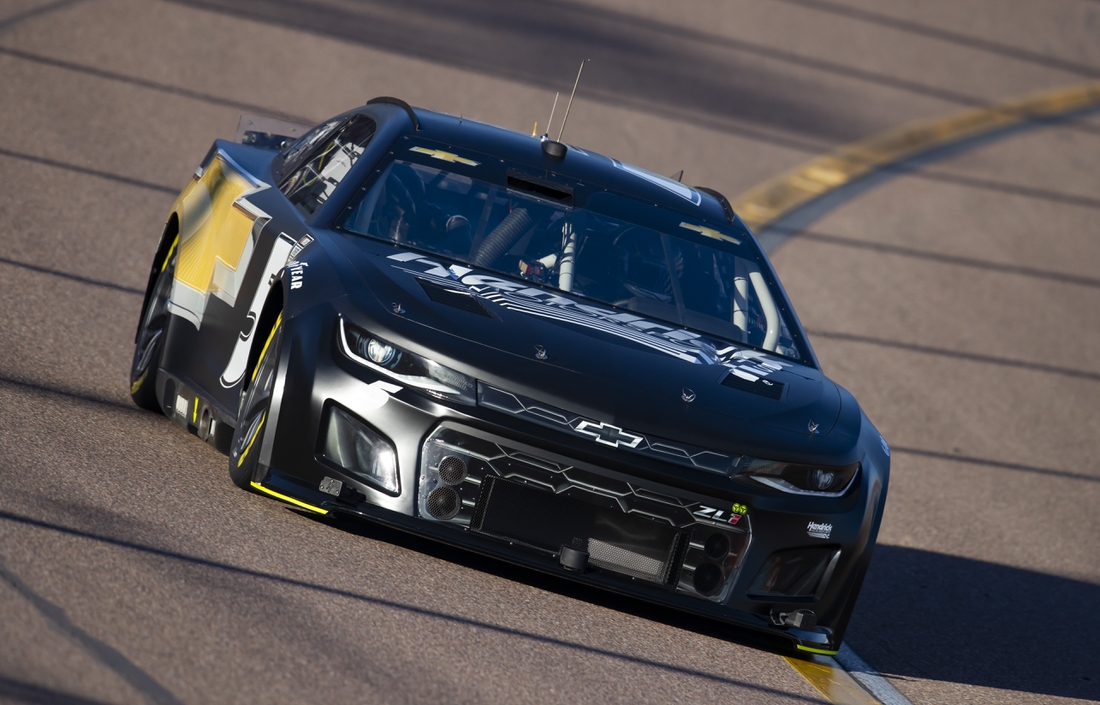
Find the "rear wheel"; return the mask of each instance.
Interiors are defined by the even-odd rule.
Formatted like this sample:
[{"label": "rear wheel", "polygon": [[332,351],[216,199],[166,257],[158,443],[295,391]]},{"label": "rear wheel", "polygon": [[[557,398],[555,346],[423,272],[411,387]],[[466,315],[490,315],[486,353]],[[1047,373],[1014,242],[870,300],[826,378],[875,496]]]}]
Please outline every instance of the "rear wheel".
[{"label": "rear wheel", "polygon": [[151,411],[162,411],[156,396],[156,378],[163,350],[164,336],[177,256],[178,234],[173,241],[157,274],[138,329],[130,377],[131,385],[130,390],[132,398],[138,406]]},{"label": "rear wheel", "polygon": [[251,376],[240,400],[236,427],[232,440],[229,461],[230,478],[241,489],[249,489],[257,467],[263,435],[268,420],[278,363],[282,332],[280,314],[268,336]]}]

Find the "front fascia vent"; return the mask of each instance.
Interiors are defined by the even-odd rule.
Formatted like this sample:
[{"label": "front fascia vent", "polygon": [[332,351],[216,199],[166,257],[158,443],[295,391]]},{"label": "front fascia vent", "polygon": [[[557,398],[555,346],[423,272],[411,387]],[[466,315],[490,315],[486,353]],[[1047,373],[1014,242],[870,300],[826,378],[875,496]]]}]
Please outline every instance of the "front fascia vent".
[{"label": "front fascia vent", "polygon": [[442,285],[426,279],[418,278],[418,282],[432,301],[472,313],[492,318],[491,314],[476,296],[463,290]]},{"label": "front fascia vent", "polygon": [[785,383],[759,378],[755,380],[750,380],[731,372],[722,380],[722,385],[775,400],[781,400],[786,386]]}]

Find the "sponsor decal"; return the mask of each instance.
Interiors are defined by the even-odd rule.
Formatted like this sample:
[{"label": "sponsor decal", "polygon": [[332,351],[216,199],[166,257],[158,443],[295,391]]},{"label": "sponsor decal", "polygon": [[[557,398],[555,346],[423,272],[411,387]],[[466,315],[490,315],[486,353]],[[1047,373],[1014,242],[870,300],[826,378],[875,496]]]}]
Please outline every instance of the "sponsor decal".
[{"label": "sponsor decal", "polygon": [[883,451],[888,458],[890,455],[890,449],[888,444],[880,434],[880,440]]},{"label": "sponsor decal", "polygon": [[235,306],[245,274],[261,231],[270,219],[268,214],[251,203],[250,197],[266,189],[269,185],[253,177],[238,165],[223,150],[217,150],[209,163],[199,170],[177,200],[175,210],[179,216],[180,234],[177,262],[169,311],[200,329],[210,297],[220,298],[231,306]]},{"label": "sponsor decal", "polygon": [[277,272],[290,260],[289,253],[297,243],[283,231],[272,242],[271,250],[263,267],[263,275],[252,296],[246,316],[245,323],[236,340],[228,363],[219,380],[223,387],[230,388],[240,382],[243,377],[253,334],[263,305]]},{"label": "sponsor decal", "polygon": [[817,523],[812,521],[808,523],[807,530],[807,534],[811,537],[823,539],[829,539],[833,528],[833,524],[823,523]]},{"label": "sponsor decal", "polygon": [[299,289],[303,286],[304,272],[304,268],[308,266],[308,263],[293,261],[287,264],[286,267],[290,276],[290,287],[292,290]]},{"label": "sponsor decal", "polygon": [[734,504],[731,511],[726,511],[715,508],[700,505],[698,509],[692,513],[697,518],[736,526],[747,511],[747,506],[739,504]]},{"label": "sponsor decal", "polygon": [[493,276],[475,273],[471,268],[455,265],[447,265],[417,252],[402,252],[387,257],[402,271],[452,287],[458,284],[469,293],[493,302],[508,310],[609,334],[691,363],[724,366],[737,376],[750,382],[755,382],[792,365],[776,360],[768,354],[721,343],[725,347],[719,348],[700,334],[654,321],[632,313],[576,300],[551,290]]},{"label": "sponsor decal", "polygon": [[430,149],[423,147],[417,146],[410,148],[410,151],[427,155],[435,159],[438,159],[450,163],[457,163],[475,167],[479,165],[479,162],[464,158],[452,153],[441,150]]},{"label": "sponsor decal", "polygon": [[[528,420],[552,428],[566,428],[577,434],[582,426],[589,432],[584,434],[590,440],[596,440],[596,428],[608,428],[604,423],[539,403],[487,385],[479,385],[479,405],[523,417]],[[620,429],[616,438],[620,442],[618,447],[683,465],[702,469],[728,476],[733,460],[727,455],[675,443]],[[636,444],[631,442],[634,437],[640,439]]]},{"label": "sponsor decal", "polygon": [[818,433],[819,424],[810,419],[807,425],[808,430],[810,434],[814,434]]},{"label": "sponsor decal", "polygon": [[685,222],[681,222],[679,227],[694,231],[711,238],[731,242],[736,245],[740,245],[741,241],[712,228],[692,224]]},{"label": "sponsor decal", "polygon": [[313,236],[307,233],[293,247],[287,257],[287,264],[289,264],[293,261],[296,260],[300,253],[310,244],[314,241]]},{"label": "sponsor decal", "polygon": [[618,448],[621,445],[631,448],[636,448],[643,441],[643,437],[626,431],[618,427],[608,424],[583,420],[573,429],[578,433],[593,438],[596,442]]}]

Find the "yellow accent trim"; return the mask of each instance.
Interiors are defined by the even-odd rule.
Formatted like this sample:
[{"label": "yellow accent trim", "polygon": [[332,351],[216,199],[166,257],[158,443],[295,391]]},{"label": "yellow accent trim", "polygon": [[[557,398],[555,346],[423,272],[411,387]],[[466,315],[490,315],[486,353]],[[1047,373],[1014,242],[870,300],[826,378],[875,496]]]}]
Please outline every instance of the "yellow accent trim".
[{"label": "yellow accent trim", "polygon": [[796,645],[797,649],[799,650],[822,655],[831,656],[835,656],[838,652],[834,650],[816,649],[818,648],[809,647],[801,645]]},{"label": "yellow accent trim", "polygon": [[271,330],[258,358],[250,380],[250,382],[255,380],[256,376],[269,346],[277,330],[281,323],[281,312],[280,312],[274,325]]},{"label": "yellow accent trim", "polygon": [[1030,121],[1100,106],[1100,82],[1092,82],[1045,92],[1009,101],[993,107],[971,109],[949,116],[914,122],[839,148],[754,187],[732,200],[732,208],[753,229],[762,228],[826,193],[866,175],[879,168],[915,157],[938,147]]},{"label": "yellow accent trim", "polygon": [[742,243],[740,240],[714,229],[708,227],[695,225],[685,222],[681,222],[679,227],[694,231],[711,238],[731,242],[738,245]]},{"label": "yellow accent trim", "polygon": [[464,158],[452,153],[441,150],[435,150],[417,146],[409,149],[411,151],[423,154],[451,163],[458,163],[470,166],[477,166],[481,163],[468,159]]},{"label": "yellow accent trim", "polygon": [[266,420],[266,410],[261,419],[260,423],[252,437],[249,441],[246,447],[242,452],[238,460],[238,467],[241,467],[245,458],[250,450],[257,437],[259,437],[261,431]]},{"label": "yellow accent trim", "polygon": [[135,394],[138,389],[140,388],[146,377],[148,373],[149,369],[148,366],[142,373],[139,377],[131,386],[131,394]]},{"label": "yellow accent trim", "polygon": [[193,423],[197,423],[197,415],[199,399],[196,396],[193,406],[192,415],[193,419]]},{"label": "yellow accent trim", "polygon": [[250,485],[256,489],[279,499],[300,507],[326,516],[330,511],[310,505],[294,498],[266,488],[253,480]]},{"label": "yellow accent trim", "polygon": [[166,255],[158,272],[163,272],[171,258],[171,257],[174,252],[179,241],[179,234],[177,233],[167,254]]},{"label": "yellow accent trim", "polygon": [[[840,705],[880,705],[880,702],[863,689],[857,682],[832,659],[814,656],[809,658],[783,657],[791,666],[832,703]],[[808,651],[821,651],[799,645],[797,648]]]}]

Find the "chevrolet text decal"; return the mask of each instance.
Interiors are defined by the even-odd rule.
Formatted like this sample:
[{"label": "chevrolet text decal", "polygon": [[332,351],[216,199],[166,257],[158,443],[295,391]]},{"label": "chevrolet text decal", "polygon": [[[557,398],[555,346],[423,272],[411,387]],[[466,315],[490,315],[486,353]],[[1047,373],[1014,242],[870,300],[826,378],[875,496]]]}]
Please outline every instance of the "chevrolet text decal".
[{"label": "chevrolet text decal", "polygon": [[475,273],[473,269],[457,265],[447,266],[424,255],[413,252],[402,252],[388,257],[393,261],[418,267],[398,266],[402,271],[474,294],[510,310],[604,332],[695,364],[722,364],[738,376],[750,381],[755,381],[788,366],[763,354],[729,345],[720,349],[699,334],[659,323],[631,313],[580,302],[550,290],[492,276]]}]

